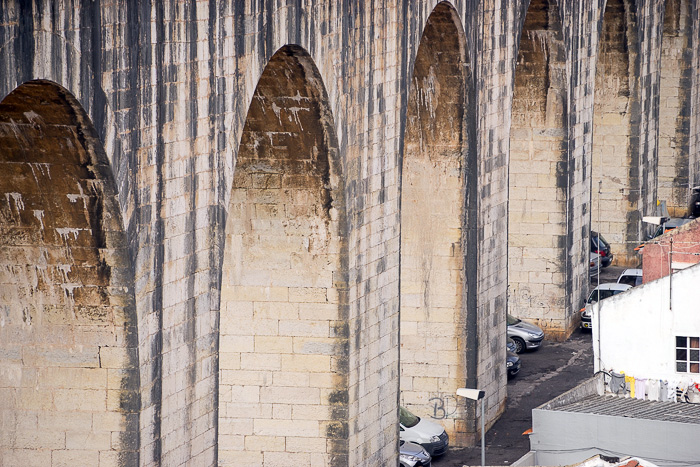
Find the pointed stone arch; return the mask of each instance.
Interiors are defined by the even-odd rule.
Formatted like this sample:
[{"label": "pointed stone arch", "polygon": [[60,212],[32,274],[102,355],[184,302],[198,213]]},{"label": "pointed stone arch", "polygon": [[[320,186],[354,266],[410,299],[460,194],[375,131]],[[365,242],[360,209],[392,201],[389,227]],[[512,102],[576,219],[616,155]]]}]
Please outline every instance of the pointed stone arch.
[{"label": "pointed stone arch", "polygon": [[509,234],[508,239],[509,309],[512,314],[540,325],[550,338],[566,337],[573,322],[567,311],[565,296],[568,263],[566,210],[568,193],[568,145],[566,49],[563,41],[562,24],[557,2],[548,0],[532,0],[527,10],[520,40],[514,78],[509,175]]},{"label": "pointed stone arch", "polygon": [[325,88],[316,67],[306,51],[291,44],[276,51],[261,75],[251,102],[240,141],[227,220],[221,296],[219,424],[219,461],[221,465],[277,465],[281,462],[299,465],[346,465],[348,452],[348,345],[347,248],[344,191],[334,127]]},{"label": "pointed stone arch", "polygon": [[[468,445],[473,443],[475,414],[455,398],[456,389],[468,385],[476,388],[478,351],[476,304],[477,257],[476,216],[477,169],[474,139],[475,123],[475,98],[467,56],[465,34],[458,14],[449,2],[441,2],[432,11],[426,22],[416,55],[409,89],[401,173],[400,324],[400,403],[419,416],[438,420],[444,426],[453,445]],[[496,367],[494,378],[504,378],[502,367]]]},{"label": "pointed stone arch", "polygon": [[8,464],[27,465],[72,463],[90,465],[137,465],[139,461],[139,393],[138,341],[132,269],[112,172],[93,125],[75,98],[66,90],[50,81],[32,81],[22,84],[0,102],[0,266],[0,347],[4,357],[0,363],[0,410],[3,414],[1,438],[5,441],[0,455]]}]

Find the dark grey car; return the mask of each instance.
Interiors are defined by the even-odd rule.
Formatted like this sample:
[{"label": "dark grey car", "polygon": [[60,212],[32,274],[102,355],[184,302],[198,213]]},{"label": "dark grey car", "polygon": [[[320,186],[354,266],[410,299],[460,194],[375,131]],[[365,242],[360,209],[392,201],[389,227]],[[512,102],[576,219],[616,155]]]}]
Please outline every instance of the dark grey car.
[{"label": "dark grey car", "polygon": [[506,365],[507,372],[508,378],[513,377],[519,373],[521,365],[520,357],[515,353],[517,349],[516,343],[511,338],[507,338]]},{"label": "dark grey car", "polygon": [[591,231],[591,247],[590,251],[593,253],[596,253],[600,255],[601,267],[607,267],[612,263],[613,257],[609,244],[602,235],[594,231]]},{"label": "dark grey car", "polygon": [[414,443],[400,440],[400,448],[399,459],[401,467],[430,467],[431,463],[431,457],[425,449],[421,445]]},{"label": "dark grey car", "polygon": [[527,350],[536,349],[540,347],[544,338],[544,333],[538,326],[524,322],[519,319],[507,314],[507,337],[512,338],[516,346],[516,352],[520,353],[527,349]]}]

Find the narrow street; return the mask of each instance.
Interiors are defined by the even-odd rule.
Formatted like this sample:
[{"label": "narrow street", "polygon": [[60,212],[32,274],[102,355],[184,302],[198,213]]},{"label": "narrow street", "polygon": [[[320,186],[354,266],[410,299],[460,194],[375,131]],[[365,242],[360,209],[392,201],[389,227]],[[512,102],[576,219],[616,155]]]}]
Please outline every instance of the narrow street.
[{"label": "narrow street", "polygon": [[[593,375],[593,354],[590,332],[577,329],[566,342],[546,342],[539,350],[520,354],[522,365],[521,373],[508,381],[508,394],[506,411],[486,435],[486,465],[510,465],[529,451],[529,437],[522,434],[531,428],[531,410],[572,388]],[[433,460],[433,465],[437,467],[455,467],[480,465],[481,461],[480,445],[470,448],[452,448],[444,455]],[[615,282],[624,267],[610,266],[601,271],[599,283]],[[595,278],[591,283],[590,290],[596,287],[599,279]]]},{"label": "narrow street", "polygon": [[[575,386],[592,375],[593,369],[593,357],[590,333],[576,330],[566,342],[548,342],[538,351],[521,353],[522,371],[508,382],[507,409],[497,423],[486,434],[486,465],[510,465],[529,451],[529,437],[521,433],[531,428],[531,410]],[[451,448],[445,455],[434,459],[433,465],[437,467],[460,467],[464,465],[480,465],[481,459],[480,446],[470,448]]]}]

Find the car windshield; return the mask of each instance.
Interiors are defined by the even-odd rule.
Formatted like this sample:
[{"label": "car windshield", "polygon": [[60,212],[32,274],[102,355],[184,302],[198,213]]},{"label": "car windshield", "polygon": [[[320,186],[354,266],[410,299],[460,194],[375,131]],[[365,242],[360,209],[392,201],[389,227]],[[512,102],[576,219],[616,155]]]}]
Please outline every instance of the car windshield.
[{"label": "car windshield", "polygon": [[512,316],[509,313],[507,316],[507,325],[515,325],[521,322],[521,320]]},{"label": "car windshield", "polygon": [[408,428],[412,427],[419,423],[420,418],[410,412],[406,409],[400,406],[400,424]]},{"label": "car windshield", "polygon": [[639,276],[628,275],[624,275],[619,278],[618,283],[625,284],[633,286],[640,285],[641,283],[642,278]]},{"label": "car windshield", "polygon": [[621,292],[621,290],[594,290],[589,297],[587,303],[596,303],[599,299],[602,300],[608,298]]}]

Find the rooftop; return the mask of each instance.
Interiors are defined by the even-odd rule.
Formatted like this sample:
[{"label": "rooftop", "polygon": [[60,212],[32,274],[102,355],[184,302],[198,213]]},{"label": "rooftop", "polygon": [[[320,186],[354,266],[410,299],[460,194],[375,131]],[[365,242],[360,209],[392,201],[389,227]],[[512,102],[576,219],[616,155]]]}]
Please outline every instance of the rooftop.
[{"label": "rooftop", "polygon": [[584,413],[642,419],[694,424],[700,424],[700,404],[664,402],[634,399],[608,395],[600,396],[595,394],[586,396],[581,399],[553,407],[539,407],[546,410]]}]

